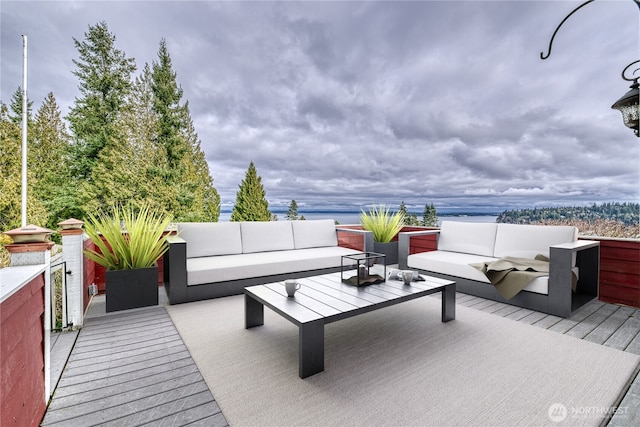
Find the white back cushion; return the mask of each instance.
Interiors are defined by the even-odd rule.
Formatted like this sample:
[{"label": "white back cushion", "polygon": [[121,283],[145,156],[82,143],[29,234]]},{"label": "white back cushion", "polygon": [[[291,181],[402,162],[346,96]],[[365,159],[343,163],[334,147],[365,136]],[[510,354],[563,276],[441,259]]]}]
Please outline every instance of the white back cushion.
[{"label": "white back cushion", "polygon": [[241,222],[240,225],[242,237],[242,253],[249,253],[284,250],[290,250],[294,249],[293,231],[292,230],[291,221],[268,221],[264,222]]},{"label": "white back cushion", "polygon": [[539,254],[549,257],[550,253],[550,246],[558,244],[567,243],[577,240],[578,232],[577,228],[572,226],[519,225],[515,224],[504,224],[502,223],[498,225],[494,255],[497,259],[507,256],[529,258],[533,258]]},{"label": "white back cushion", "polygon": [[240,231],[240,224],[232,222],[206,222],[202,223],[177,223],[178,235],[187,242],[187,258],[234,254],[238,254],[242,253],[242,243]]},{"label": "white back cushion", "polygon": [[322,247],[337,246],[337,235],[334,221],[329,219],[327,220],[313,220],[291,221],[293,231],[294,243],[295,248],[298,249]]},{"label": "white back cushion", "polygon": [[441,229],[438,241],[438,250],[465,253],[484,256],[493,256],[496,236],[497,223],[473,223],[449,221],[443,221],[441,225]]}]

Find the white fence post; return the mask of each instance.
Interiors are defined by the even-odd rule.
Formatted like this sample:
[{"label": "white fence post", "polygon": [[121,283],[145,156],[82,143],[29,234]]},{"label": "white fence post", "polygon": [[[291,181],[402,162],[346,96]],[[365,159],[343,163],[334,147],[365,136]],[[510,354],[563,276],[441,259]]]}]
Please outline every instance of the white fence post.
[{"label": "white fence post", "polygon": [[83,326],[84,316],[84,297],[83,280],[84,276],[83,265],[83,232],[82,228],[83,222],[72,218],[58,224],[62,227],[61,231],[63,252],[63,259],[66,264],[66,269],[67,301],[67,322],[74,328]]}]

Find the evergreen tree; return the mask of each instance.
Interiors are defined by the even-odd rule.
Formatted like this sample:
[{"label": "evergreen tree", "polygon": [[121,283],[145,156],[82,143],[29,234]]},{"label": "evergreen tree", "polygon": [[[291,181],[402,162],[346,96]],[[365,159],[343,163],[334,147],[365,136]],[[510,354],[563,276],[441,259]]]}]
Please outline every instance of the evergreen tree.
[{"label": "evergreen tree", "polygon": [[151,87],[153,94],[152,109],[158,119],[154,141],[157,150],[163,154],[164,159],[155,166],[154,174],[162,177],[172,189],[173,196],[168,206],[176,219],[182,221],[218,221],[220,209],[220,198],[214,187],[210,172],[189,112],[188,103],[180,104],[183,93],[176,80],[176,74],[173,70],[170,56],[164,39],[161,39],[158,55],[158,62],[153,62],[151,74]]},{"label": "evergreen tree", "polygon": [[181,192],[190,191],[193,197],[191,204],[186,206],[178,218],[185,218],[181,220],[214,222],[218,222],[220,211],[220,197],[213,184],[213,179],[210,174],[210,170],[189,113],[188,104],[186,102],[185,109],[187,116],[187,125],[183,132],[183,137],[187,143],[188,150],[182,161],[185,172],[182,182]]},{"label": "evergreen tree", "polygon": [[42,225],[51,228],[56,228],[59,221],[76,216],[80,212],[70,204],[68,195],[73,193],[77,190],[69,186],[70,178],[66,155],[70,137],[67,131],[54,95],[50,92],[45,99],[42,105],[36,114],[32,129],[33,138],[29,150],[29,166],[33,173],[38,185],[33,187],[34,193],[46,208],[49,214],[48,222]]},{"label": "evergreen tree", "polygon": [[170,210],[177,194],[161,174],[156,173],[155,169],[163,167],[167,159],[162,150],[158,150],[153,142],[157,134],[157,115],[152,111],[153,95],[151,88],[151,70],[146,64],[141,73],[133,82],[130,93],[114,125],[120,136],[119,144],[104,148],[94,169],[93,176],[93,185],[89,192],[100,194],[96,199],[103,200],[106,205],[119,204],[130,201],[147,202],[154,210]]},{"label": "evergreen tree", "polygon": [[438,221],[437,212],[435,207],[433,203],[429,204],[426,204],[423,213],[422,226],[433,227],[438,227]]},{"label": "evergreen tree", "polygon": [[285,217],[286,220],[297,220],[299,219],[298,212],[298,206],[296,201],[295,200],[291,200],[291,202],[289,206],[288,211]]},{"label": "evergreen tree", "polygon": [[261,178],[258,174],[253,162],[251,162],[247,171],[244,179],[240,185],[236,200],[231,216],[231,221],[268,221],[272,220],[272,215],[268,207],[268,203],[266,199],[266,193],[261,182]]},{"label": "evergreen tree", "polygon": [[[21,87],[17,87],[19,88],[13,93],[10,106],[11,112],[14,114],[10,114],[9,117],[11,121],[21,127],[22,118],[23,102],[23,91]],[[27,103],[27,116],[28,126],[30,126],[32,119],[32,110],[33,102],[28,100]]]},{"label": "evergreen tree", "polygon": [[[9,115],[7,106],[0,102],[0,231],[7,231],[21,226],[22,212],[22,160],[21,151],[22,142],[20,126],[13,121]],[[46,210],[33,191],[27,191],[27,222],[42,225],[46,224],[47,220]],[[33,171],[27,169],[27,182],[29,190],[38,186]]]},{"label": "evergreen tree", "polygon": [[399,208],[399,214],[400,212],[403,216],[403,224],[407,226],[415,226],[420,225],[420,224],[416,215],[407,211],[407,209],[406,205],[404,201],[402,201]]},{"label": "evergreen tree", "polygon": [[186,128],[186,109],[180,103],[183,93],[176,80],[176,74],[173,70],[171,61],[164,38],[162,39],[158,53],[158,62],[153,62],[152,71],[153,108],[158,116],[158,125],[157,144],[165,148],[171,174],[179,173],[179,168],[181,161],[188,151],[180,134],[181,130]]},{"label": "evergreen tree", "polygon": [[407,209],[406,205],[404,201],[402,201],[399,207],[398,212],[399,213],[406,217],[407,213]]},{"label": "evergreen tree", "polygon": [[90,27],[83,42],[73,39],[79,54],[79,60],[72,60],[78,69],[72,73],[78,78],[81,97],[76,99],[75,105],[71,110],[68,118],[74,138],[73,157],[71,162],[74,177],[80,180],[89,179],[101,152],[106,146],[116,144],[119,139],[115,123],[131,87],[131,75],[136,69],[133,58],[126,58],[124,53],[115,47],[115,36],[109,32],[107,25],[104,21]]}]

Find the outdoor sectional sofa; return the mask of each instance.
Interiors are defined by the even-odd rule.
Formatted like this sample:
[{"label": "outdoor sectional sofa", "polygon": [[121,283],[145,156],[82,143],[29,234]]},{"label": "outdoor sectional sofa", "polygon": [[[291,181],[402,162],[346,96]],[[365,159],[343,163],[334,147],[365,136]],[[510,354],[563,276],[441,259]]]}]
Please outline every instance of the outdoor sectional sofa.
[{"label": "outdoor sectional sofa", "polygon": [[[358,250],[338,246],[337,229],[333,220],[304,220],[300,221],[189,223],[177,223],[177,235],[169,237],[169,249],[163,257],[163,268],[164,282],[170,304],[174,304],[219,297],[242,294],[244,287],[248,286],[340,271],[341,256],[362,252]],[[339,229],[346,233],[363,234],[363,251],[371,251],[373,242],[371,232],[351,229]]]},{"label": "outdoor sectional sofa", "polygon": [[[399,268],[404,269],[415,269],[425,274],[457,281],[457,291],[538,311],[563,317],[567,317],[588,302],[598,297],[599,263],[599,241],[577,240],[577,228],[568,226],[521,225],[498,223],[480,223],[444,221],[439,230],[430,230],[399,233]],[[491,283],[485,274],[470,264],[489,263],[509,257],[528,258],[532,259],[539,255],[549,258],[548,276],[535,278],[525,288],[510,299],[504,298]],[[437,250],[410,254],[410,241],[412,237],[434,233],[438,235]],[[572,280],[573,273],[578,280],[574,291]]]}]

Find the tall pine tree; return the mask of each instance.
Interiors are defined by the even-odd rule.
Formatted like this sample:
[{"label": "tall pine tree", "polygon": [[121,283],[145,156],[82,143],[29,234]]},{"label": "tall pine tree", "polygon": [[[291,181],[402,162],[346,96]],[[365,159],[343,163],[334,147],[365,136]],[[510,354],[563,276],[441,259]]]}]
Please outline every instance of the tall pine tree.
[{"label": "tall pine tree", "polygon": [[70,178],[66,154],[70,138],[54,95],[51,91],[37,112],[31,129],[33,136],[29,151],[29,160],[30,168],[33,172],[38,183],[33,189],[38,199],[42,201],[49,214],[48,222],[42,225],[51,228],[56,228],[59,221],[65,219],[78,216],[78,212],[73,210],[69,203],[69,194],[76,191],[69,186]]},{"label": "tall pine tree", "polygon": [[107,24],[103,21],[94,26],[90,26],[84,41],[73,40],[79,53],[79,59],[73,61],[77,68],[73,73],[79,80],[79,88],[81,95],[76,101],[68,116],[74,144],[73,157],[71,164],[74,177],[80,180],[90,179],[92,171],[98,161],[99,154],[106,146],[116,144],[119,139],[115,123],[130,90],[131,82],[131,75],[136,69],[134,58],[127,58],[123,52],[115,47],[115,36],[109,32]]},{"label": "tall pine tree", "polygon": [[291,202],[289,206],[288,211],[285,217],[286,220],[290,220],[290,221],[299,219],[298,212],[298,206],[296,201],[295,200],[291,200]]},{"label": "tall pine tree", "polygon": [[[21,226],[21,197],[22,165],[21,148],[22,142],[20,125],[13,121],[5,104],[0,103],[0,231],[6,231]],[[27,191],[27,221],[38,225],[47,223],[47,215],[46,210],[33,191]],[[27,170],[27,179],[29,190],[37,186],[33,171]]]},{"label": "tall pine tree", "polygon": [[438,219],[436,209],[433,203],[429,204],[427,203],[424,208],[423,215],[422,226],[433,227],[438,227]]},{"label": "tall pine tree", "polygon": [[161,39],[158,55],[158,61],[153,63],[151,75],[151,86],[153,94],[152,108],[157,117],[157,127],[154,142],[158,151],[164,153],[164,161],[158,163],[154,169],[154,174],[162,177],[172,188],[173,197],[170,202],[171,212],[178,221],[218,221],[220,206],[220,198],[214,187],[207,163],[190,116],[188,103],[181,104],[183,91],[176,81],[177,76],[172,67],[171,59],[164,39]]},{"label": "tall pine tree", "polygon": [[268,202],[266,199],[266,193],[262,184],[261,178],[258,174],[253,162],[250,163],[244,179],[240,185],[236,200],[231,216],[231,221],[271,221],[272,215],[268,207]]}]

